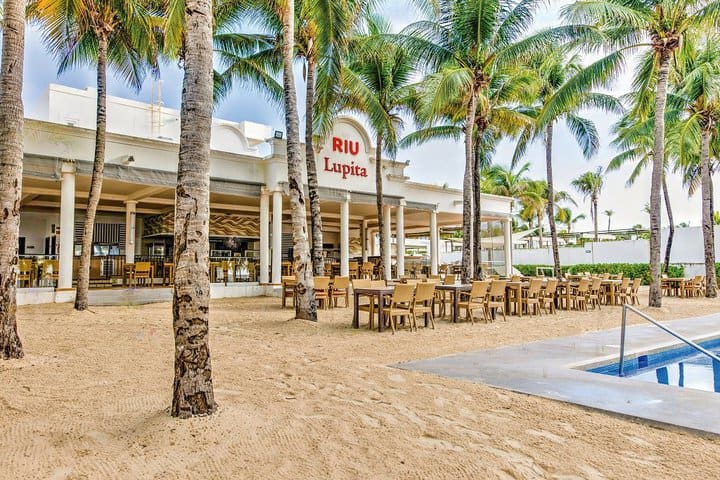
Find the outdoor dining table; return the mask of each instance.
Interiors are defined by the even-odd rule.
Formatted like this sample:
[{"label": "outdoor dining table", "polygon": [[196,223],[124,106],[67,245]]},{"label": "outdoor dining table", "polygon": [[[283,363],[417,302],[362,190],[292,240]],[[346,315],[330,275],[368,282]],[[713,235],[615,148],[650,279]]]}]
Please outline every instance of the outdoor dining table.
[{"label": "outdoor dining table", "polygon": [[447,291],[451,293],[452,300],[452,314],[451,314],[453,323],[457,323],[458,314],[459,294],[462,292],[469,292],[472,288],[472,284],[453,284],[451,285],[437,285],[435,290],[442,291]]},{"label": "outdoor dining table", "polygon": [[378,325],[378,331],[380,332],[384,331],[384,324],[382,314],[383,297],[393,294],[394,287],[380,287],[378,288],[354,288],[353,291],[354,300],[353,305],[353,317],[352,324],[353,328],[359,328],[359,306],[358,301],[359,297],[364,296],[370,297],[371,303],[376,298],[378,307],[377,311]]},{"label": "outdoor dining table", "polygon": [[662,278],[661,280],[662,284],[669,286],[668,291],[671,292],[675,292],[675,296],[684,297],[685,295],[685,285],[693,279],[681,277],[674,277],[670,278]]}]

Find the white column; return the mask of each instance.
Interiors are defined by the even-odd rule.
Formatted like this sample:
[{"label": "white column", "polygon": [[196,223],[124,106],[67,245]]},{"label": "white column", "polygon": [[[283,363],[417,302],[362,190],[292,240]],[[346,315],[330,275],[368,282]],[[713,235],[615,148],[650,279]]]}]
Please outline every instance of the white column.
[{"label": "white column", "polygon": [[437,212],[433,210],[429,213],[430,227],[430,273],[433,275],[437,275],[438,271],[438,257],[439,259],[438,250],[438,233],[437,216]]},{"label": "white column", "polygon": [[340,276],[349,276],[349,217],[350,201],[349,196],[340,204]]},{"label": "white column", "polygon": [[72,284],[74,249],[74,227],[75,205],[75,173],[76,169],[74,161],[63,161],[61,171],[61,190],[59,256],[58,289],[72,289]]},{"label": "white column", "polygon": [[136,219],[136,213],[137,201],[129,200],[125,202],[126,208],[126,224],[125,247],[125,263],[134,263],[135,255]]},{"label": "white column", "polygon": [[270,249],[269,235],[270,209],[270,194],[266,191],[262,191],[260,201],[260,230],[259,228],[260,244],[259,271],[259,281],[261,284],[265,284],[269,283]]},{"label": "white column", "polygon": [[504,238],[506,274],[506,276],[512,275],[512,223],[510,219],[504,220]]},{"label": "white column", "polygon": [[383,211],[384,223],[383,227],[384,241],[384,250],[385,254],[384,263],[388,269],[385,272],[385,279],[389,281],[392,277],[391,260],[392,257],[391,252],[391,235],[392,213],[391,206],[387,205],[383,205]]},{"label": "white column", "polygon": [[370,236],[368,230],[368,220],[362,220],[361,232],[362,248],[362,259],[363,263],[368,262],[369,240]]},{"label": "white column", "polygon": [[405,263],[404,265],[405,249],[404,224],[404,199],[397,208],[396,213],[396,233],[397,255],[397,273],[398,277],[405,274]]},{"label": "white column", "polygon": [[272,284],[280,284],[282,279],[282,272],[281,268],[282,258],[282,213],[283,209],[282,202],[282,192],[277,191],[273,193],[273,212],[272,243],[272,258],[271,262],[272,266]]}]

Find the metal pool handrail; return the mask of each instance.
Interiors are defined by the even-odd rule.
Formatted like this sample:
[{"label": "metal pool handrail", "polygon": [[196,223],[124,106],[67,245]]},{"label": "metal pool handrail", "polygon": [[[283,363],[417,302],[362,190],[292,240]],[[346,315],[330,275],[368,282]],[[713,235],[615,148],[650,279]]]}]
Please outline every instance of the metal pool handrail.
[{"label": "metal pool handrail", "polygon": [[632,306],[625,304],[623,308],[621,331],[620,353],[619,364],[619,376],[624,376],[623,365],[624,367],[624,357],[626,333],[627,311],[629,310],[654,325],[690,346],[701,353],[706,355],[715,361],[720,362],[720,358],[716,355],[697,344],[658,322],[643,312]]}]

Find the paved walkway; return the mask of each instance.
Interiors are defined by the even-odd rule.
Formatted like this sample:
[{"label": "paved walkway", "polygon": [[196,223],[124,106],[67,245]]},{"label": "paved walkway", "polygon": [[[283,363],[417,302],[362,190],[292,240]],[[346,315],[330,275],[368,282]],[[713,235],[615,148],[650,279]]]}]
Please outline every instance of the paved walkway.
[{"label": "paved walkway", "polygon": [[[523,393],[549,398],[690,429],[720,434],[720,393],[715,393],[676,387],[583,371],[593,366],[618,362],[620,328],[611,330],[589,333],[578,336],[546,340],[498,349],[472,352],[399,364],[397,368],[426,372],[446,377],[462,379]],[[628,342],[626,348],[627,356],[678,345],[678,341],[655,326],[648,324],[629,327],[627,333]],[[705,339],[720,337],[720,313],[709,316],[672,321],[664,323],[685,337],[698,341]]]}]

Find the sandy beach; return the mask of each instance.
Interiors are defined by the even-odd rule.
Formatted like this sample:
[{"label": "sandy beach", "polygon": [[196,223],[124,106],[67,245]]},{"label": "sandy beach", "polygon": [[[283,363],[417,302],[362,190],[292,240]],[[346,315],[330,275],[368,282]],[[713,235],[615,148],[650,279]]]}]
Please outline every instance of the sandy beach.
[{"label": "sandy beach", "polygon": [[[438,321],[436,330],[401,331],[396,334],[350,329],[351,309],[321,311],[319,324],[292,320],[291,310],[281,310],[279,298],[213,300],[211,307],[211,345],[217,415],[181,421],[168,416],[172,379],[173,343],[170,304],[123,307],[92,307],[92,312],[74,313],[70,304],[20,307],[18,324],[27,357],[19,361],[0,362],[0,404],[0,477],[56,479],[201,478],[363,478],[616,479],[716,478],[720,469],[720,440],[557,402],[470,383],[393,369],[391,363],[618,327],[621,308],[609,307],[587,313],[565,312],[537,317],[509,317],[507,322],[460,324]],[[663,309],[645,309],[659,319],[685,318],[720,311],[720,300],[665,298]]]}]

